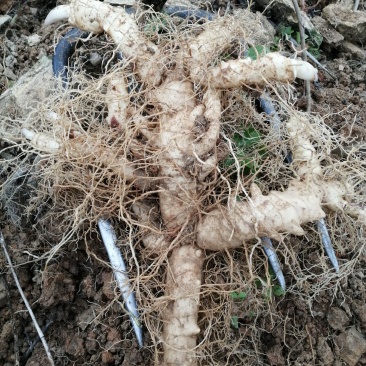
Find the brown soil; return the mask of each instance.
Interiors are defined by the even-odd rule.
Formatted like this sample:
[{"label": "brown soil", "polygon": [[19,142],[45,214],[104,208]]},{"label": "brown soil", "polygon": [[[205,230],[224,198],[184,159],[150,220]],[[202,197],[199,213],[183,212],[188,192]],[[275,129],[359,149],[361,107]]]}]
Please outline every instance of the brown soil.
[{"label": "brown soil", "polygon": [[[47,237],[35,230],[33,223],[28,223],[20,228],[11,224],[5,215],[4,211],[0,211],[0,223],[3,234],[23,290],[32,307],[40,326],[45,329],[47,341],[57,365],[153,365],[153,347],[148,331],[144,329],[146,347],[139,349],[128,318],[116,298],[111,271],[101,260],[107,261],[107,257],[97,236],[92,234],[85,241],[65,247],[50,263],[33,260],[54,244],[58,227],[49,227],[49,233]],[[290,291],[285,296],[269,297],[266,309],[261,313],[252,314],[250,303],[237,301],[233,303],[233,315],[238,317],[238,327],[232,327],[226,338],[232,342],[241,341],[240,353],[233,355],[225,354],[224,350],[218,349],[214,364],[209,357],[206,365],[242,364],[259,365],[366,365],[366,346],[363,338],[366,333],[366,253],[359,253],[361,246],[348,250],[339,242],[334,243],[341,265],[358,256],[352,271],[346,277],[330,279],[328,288],[315,291],[317,278],[322,272],[322,261],[328,261],[319,248],[317,252],[306,249],[307,239],[293,238],[292,245],[297,248],[299,268],[309,276],[302,277],[300,284],[292,275],[287,265],[283,262],[283,268]],[[324,73],[319,89],[313,89],[314,111],[321,114],[331,129],[354,139],[351,144],[343,146],[345,150],[362,145],[366,138],[366,62],[351,59],[348,55],[337,53],[325,55],[323,61],[331,72],[337,76],[337,82]],[[15,23],[0,29],[1,57],[4,69],[6,61],[10,63],[14,78],[0,74],[0,94],[7,89],[43,55],[52,56],[55,35],[43,31],[42,21],[50,8],[55,7],[55,1],[32,0],[19,2],[12,14],[18,14]],[[0,364],[6,366],[15,365],[18,358],[21,365],[33,366],[49,364],[41,342],[25,357],[37,335],[6,263],[4,256],[0,253]],[[27,37],[33,34],[40,35],[40,43],[33,46],[28,44]],[[10,8],[2,4],[0,10],[5,12]],[[300,97],[297,108],[304,107]],[[335,155],[343,151],[334,151]],[[5,171],[1,178],[5,180]]]}]

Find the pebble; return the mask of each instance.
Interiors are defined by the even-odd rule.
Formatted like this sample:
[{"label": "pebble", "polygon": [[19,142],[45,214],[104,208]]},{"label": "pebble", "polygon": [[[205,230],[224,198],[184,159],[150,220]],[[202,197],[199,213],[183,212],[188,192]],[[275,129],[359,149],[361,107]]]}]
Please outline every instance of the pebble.
[{"label": "pebble", "polygon": [[27,37],[27,42],[29,46],[33,46],[38,45],[41,41],[41,37],[37,34],[33,34]]},{"label": "pebble", "polygon": [[107,351],[103,351],[102,354],[102,362],[105,364],[110,364],[115,362],[115,357],[110,353],[112,352]]},{"label": "pebble", "polygon": [[335,342],[340,351],[340,357],[350,366],[355,366],[361,357],[364,352],[366,352],[366,341],[364,337],[357,331],[355,327],[350,327],[347,331],[342,333],[338,336],[334,337]]},{"label": "pebble", "polygon": [[5,25],[9,23],[12,19],[12,17],[8,15],[0,15],[0,28]]},{"label": "pebble", "polygon": [[92,52],[91,54],[90,52],[89,60],[92,65],[95,66],[101,63],[102,59],[102,57],[96,52]]},{"label": "pebble", "polygon": [[13,73],[11,69],[7,68],[6,67],[3,73],[4,77],[5,76],[9,79],[14,81],[18,79],[17,78],[15,74]]},{"label": "pebble", "polygon": [[317,350],[317,354],[320,359],[323,363],[325,365],[332,365],[334,361],[334,356],[332,351],[330,347],[326,341],[326,337],[319,337],[318,339]]},{"label": "pebble", "polygon": [[10,40],[6,40],[5,44],[8,49],[9,49],[11,53],[16,53],[18,48],[17,46],[14,42]]},{"label": "pebble", "polygon": [[338,330],[344,330],[345,327],[349,321],[349,317],[347,316],[346,312],[336,307],[332,307],[329,311],[327,315],[327,319],[329,324],[333,329]]},{"label": "pebble", "polygon": [[5,59],[5,66],[11,68],[13,68],[16,63],[17,65],[17,61],[16,58],[12,55],[8,55]]},{"label": "pebble", "polygon": [[33,7],[29,7],[29,9],[32,15],[36,16],[38,11],[38,8]]}]

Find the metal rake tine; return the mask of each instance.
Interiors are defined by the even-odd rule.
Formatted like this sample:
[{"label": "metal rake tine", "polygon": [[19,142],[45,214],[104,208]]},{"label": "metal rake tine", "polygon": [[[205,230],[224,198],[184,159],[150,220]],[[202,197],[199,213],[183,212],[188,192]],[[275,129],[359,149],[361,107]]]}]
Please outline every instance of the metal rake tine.
[{"label": "metal rake tine", "polygon": [[286,285],[284,276],[275,250],[272,244],[272,242],[270,238],[266,237],[262,237],[261,240],[263,248],[266,254],[274,272],[278,281],[279,281],[281,287],[285,292],[286,290]]},{"label": "metal rake tine", "polygon": [[[129,283],[129,279],[127,275],[126,267],[121,253],[116,244],[117,238],[112,225],[109,220],[99,219],[98,221],[98,225],[102,239],[108,255],[115,278],[123,298],[125,307],[129,314],[138,343],[140,347],[143,347],[143,338],[135,296]],[[61,76],[63,88],[67,87],[68,78],[67,69],[70,57],[76,47],[77,41],[80,37],[86,37],[88,33],[76,28],[74,28],[65,35],[57,45],[55,51],[53,58],[53,72],[56,77]]]},{"label": "metal rake tine", "polygon": [[337,273],[339,272],[339,265],[334,251],[328,231],[324,219],[319,219],[316,223],[318,230],[321,235],[321,239],[324,249],[330,260]]},{"label": "metal rake tine", "polygon": [[[336,271],[339,272],[339,267],[338,263],[331,241],[324,219],[320,219],[319,221],[316,221],[316,223],[318,230],[321,235],[321,239],[323,247],[331,262]],[[259,100],[262,109],[267,115],[272,116],[273,121],[271,123],[272,128],[274,129],[276,133],[280,133],[279,123],[280,119],[270,99],[268,99],[266,95],[262,94]],[[292,164],[292,158],[290,154],[286,154],[287,163]]]},{"label": "metal rake tine", "polygon": [[143,348],[143,339],[141,326],[139,320],[139,314],[137,310],[137,306],[135,296],[130,285],[124,261],[121,253],[116,244],[117,238],[114,230],[109,220],[99,219],[98,222],[98,226],[101,234],[102,240],[105,246],[111,264],[115,279],[118,285],[123,298],[126,309],[128,311],[139,346]]}]

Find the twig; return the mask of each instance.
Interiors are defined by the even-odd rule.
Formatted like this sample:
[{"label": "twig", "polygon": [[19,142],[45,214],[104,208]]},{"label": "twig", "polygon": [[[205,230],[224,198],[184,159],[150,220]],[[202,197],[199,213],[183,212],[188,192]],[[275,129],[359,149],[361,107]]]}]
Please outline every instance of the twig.
[{"label": "twig", "polygon": [[4,275],[1,275],[2,280],[7,293],[7,297],[8,307],[10,311],[11,316],[11,320],[13,332],[14,344],[15,364],[15,366],[19,366],[20,365],[19,360],[19,353],[20,355],[19,349],[19,345],[18,336],[16,331],[15,322],[14,310],[12,306],[11,301],[10,292],[8,284]]},{"label": "twig", "polygon": [[6,248],[5,241],[2,232],[0,232],[0,242],[10,269],[19,292],[21,296],[30,315],[35,327],[39,337],[41,340],[46,353],[51,365],[54,366],[54,362],[47,343],[45,339],[44,335],[41,329],[29,304],[21,287],[18,279],[12,264],[10,257]]},{"label": "twig", "polygon": [[353,11],[357,11],[358,9],[359,4],[359,0],[355,0]]},{"label": "twig", "polygon": [[[297,0],[292,0],[298,20],[299,26],[300,38],[302,51],[302,57],[303,61],[307,61],[306,47],[305,38],[305,33],[300,9]],[[306,96],[307,104],[307,112],[310,113],[311,109],[311,94],[310,81],[305,81]]]}]

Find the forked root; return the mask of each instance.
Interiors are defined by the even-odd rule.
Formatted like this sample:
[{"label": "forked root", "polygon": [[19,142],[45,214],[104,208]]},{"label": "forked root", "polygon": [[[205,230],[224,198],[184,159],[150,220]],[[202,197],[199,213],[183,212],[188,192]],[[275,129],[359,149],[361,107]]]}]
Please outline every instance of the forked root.
[{"label": "forked root", "polygon": [[327,191],[337,192],[337,197],[334,197],[340,210],[343,203],[343,196],[347,193],[345,188],[337,182],[314,182],[310,183],[293,180],[289,188],[283,192],[275,191],[270,192],[267,196],[263,195],[257,185],[253,184],[250,191],[251,195],[250,201],[238,202],[233,198],[229,208],[221,207],[209,213],[199,225],[197,242],[199,247],[206,249],[218,251],[241,246],[246,241],[266,236],[281,241],[281,234],[288,233],[296,235],[305,235],[301,225],[324,218],[325,214],[322,208],[322,202],[325,203],[327,199]]},{"label": "forked root", "polygon": [[296,235],[303,235],[304,231],[300,226],[309,222],[316,221],[325,217],[324,206],[333,211],[343,211],[362,220],[365,220],[365,210],[349,205],[345,196],[350,193],[350,187],[338,181],[324,181],[319,158],[314,147],[311,142],[311,125],[307,120],[297,115],[293,115],[287,123],[287,129],[292,140],[294,165],[298,176],[289,183],[289,187],[284,191],[271,191],[267,196],[263,195],[256,184],[252,184],[250,190],[251,198],[247,201],[237,203],[235,198],[231,199],[227,207],[221,206],[207,214],[198,226],[197,243],[199,247],[212,250],[222,250],[241,246],[246,241],[265,236],[279,240],[284,232]]},{"label": "forked root", "polygon": [[[205,215],[201,214],[207,202],[202,187],[206,185],[212,187],[216,184],[214,173],[219,172],[217,150],[224,107],[221,90],[238,87],[244,84],[266,85],[267,79],[289,83],[297,77],[307,80],[316,80],[317,72],[309,63],[286,58],[277,53],[271,53],[257,59],[239,59],[221,62],[220,56],[236,36],[234,26],[230,26],[231,20],[216,20],[208,24],[198,38],[195,32],[185,40],[169,46],[171,51],[150,41],[139,28],[133,16],[128,15],[124,9],[114,8],[104,3],[90,0],[71,0],[70,8],[62,8],[61,16],[68,16],[71,24],[95,33],[107,32],[132,68],[137,79],[147,86],[147,92],[143,94],[146,115],[142,114],[131,119],[131,124],[126,122],[131,110],[131,101],[123,69],[118,80],[111,80],[105,97],[108,108],[107,121],[114,132],[117,127],[130,138],[134,139],[131,129],[138,124],[135,118],[143,120],[139,129],[144,137],[143,142],[154,154],[158,167],[158,189],[147,193],[145,202],[140,188],[136,194],[140,201],[132,203],[132,210],[137,217],[141,231],[140,235],[149,255],[158,256],[174,248],[169,257],[164,298],[168,303],[162,314],[165,365],[191,366],[197,363],[196,353],[198,328],[198,316],[204,255],[202,249],[220,250],[241,246],[245,241],[264,236],[279,239],[282,233],[304,234],[301,225],[325,217],[324,206],[334,210],[347,209],[346,198],[348,187],[337,182],[324,180],[320,160],[312,143],[312,132],[308,122],[296,116],[291,118],[287,126],[292,145],[296,175],[284,192],[272,191],[265,197],[254,183],[251,188],[251,198],[240,203],[231,198],[227,206],[213,200],[210,204],[213,209]],[[139,161],[146,161],[143,149],[120,149],[111,151],[111,146],[81,136],[67,142],[63,149],[69,158],[75,159],[92,155],[94,161],[133,182],[148,180],[149,170],[141,170]],[[150,192],[155,202],[159,196],[159,208],[153,211],[148,201]],[[48,146],[44,139],[32,140],[39,150]],[[56,145],[48,148],[50,153],[61,152],[60,142],[56,140]],[[200,89],[201,95],[197,95],[197,85],[204,86]],[[194,220],[198,217],[202,218],[197,226]],[[353,208],[356,214],[364,211]],[[246,32],[238,32],[239,39]],[[139,139],[132,144],[139,147]],[[178,233],[183,233],[181,241]]]}]

